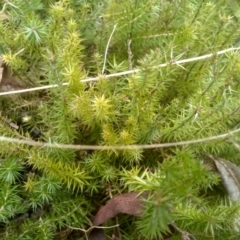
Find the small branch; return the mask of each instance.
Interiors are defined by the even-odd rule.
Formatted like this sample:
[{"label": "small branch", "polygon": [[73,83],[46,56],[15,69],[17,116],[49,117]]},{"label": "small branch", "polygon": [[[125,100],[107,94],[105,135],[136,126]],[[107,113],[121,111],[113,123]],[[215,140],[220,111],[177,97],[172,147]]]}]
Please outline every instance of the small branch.
[{"label": "small branch", "polygon": [[115,31],[117,26],[117,24],[115,24],[112,32],[109,38],[106,48],[104,58],[104,62],[102,70],[102,74],[104,74],[106,63],[108,50],[110,43],[110,42]]},{"label": "small branch", "polygon": [[240,151],[240,146],[237,142],[233,141],[230,141],[230,143],[232,143],[235,148]]},{"label": "small branch", "polygon": [[6,3],[4,5],[3,9],[1,11],[2,13],[5,9],[4,10],[5,6],[6,5],[7,5],[7,4],[13,7],[14,8],[19,9],[19,8],[7,0],[5,0]]},{"label": "small branch", "polygon": [[165,34],[160,34],[152,35],[144,36],[133,38],[133,40],[138,39],[144,39],[155,38],[165,36],[172,36],[175,34],[171,33],[163,33]]},{"label": "small branch", "polygon": [[129,70],[132,70],[132,59],[133,55],[131,49],[131,44],[132,40],[130,39],[127,40],[128,55]]},{"label": "small branch", "polygon": [[0,119],[8,125],[13,128],[17,130],[18,128],[19,130],[19,126],[11,121],[1,116],[0,115]]},{"label": "small branch", "polygon": [[[240,50],[240,48],[229,48],[217,52],[215,53],[208,54],[201,56],[176,61],[172,63],[172,65],[176,65],[188,63],[206,59],[216,56],[224,54],[228,52]],[[17,94],[35,91],[59,87],[60,85],[56,84],[52,84],[54,85],[49,85],[38,87],[13,91],[4,92],[0,92],[0,96],[13,94]],[[104,78],[108,79],[109,78],[117,77],[131,74],[139,72],[144,70],[137,69],[133,69],[131,70],[125,71],[117,73],[106,75],[104,75]],[[100,76],[88,78],[80,80],[80,82],[90,82],[97,81],[102,78],[103,78],[103,75],[100,75]],[[169,66],[169,63],[165,63],[155,66],[153,66],[152,69],[156,69]],[[66,83],[61,84],[61,87],[62,86],[66,86],[70,84],[66,82]]]},{"label": "small branch", "polygon": [[13,55],[16,56],[23,52],[25,49],[24,48],[20,50],[15,54]]},{"label": "small branch", "polygon": [[196,240],[196,238],[190,233],[186,231],[181,230],[179,227],[177,227],[173,222],[168,224],[173,227],[177,232],[181,233],[182,237],[180,238],[183,240],[189,240],[191,239]]},{"label": "small branch", "polygon": [[38,147],[47,148],[45,147],[52,148],[70,149],[79,150],[123,150],[144,149],[163,148],[167,147],[180,146],[193,144],[202,143],[206,142],[213,141],[230,137],[234,134],[240,132],[240,128],[237,129],[223,134],[222,134],[205,138],[178,142],[164,143],[155,144],[135,145],[117,145],[109,146],[87,145],[79,145],[65,144],[55,143],[57,142],[52,143],[38,142],[31,140],[19,139],[2,136],[0,136],[0,141],[5,142],[34,146]]},{"label": "small branch", "polygon": [[87,233],[91,230],[95,228],[102,229],[109,229],[117,227],[119,227],[119,224],[111,226],[108,227],[100,226],[92,226],[86,230],[85,229],[72,227],[68,225],[65,225],[69,228],[75,230],[77,230]]}]

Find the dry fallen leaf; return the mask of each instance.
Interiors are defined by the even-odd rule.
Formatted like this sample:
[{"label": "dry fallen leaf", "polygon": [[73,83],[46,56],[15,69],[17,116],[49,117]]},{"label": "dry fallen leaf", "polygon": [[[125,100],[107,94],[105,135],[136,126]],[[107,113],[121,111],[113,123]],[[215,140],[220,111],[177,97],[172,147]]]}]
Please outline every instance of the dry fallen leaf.
[{"label": "dry fallen leaf", "polygon": [[[107,202],[107,204],[101,207],[99,211],[97,213],[94,219],[93,224],[95,226],[97,226],[116,216],[117,214],[122,213],[128,214],[130,215],[139,216],[141,215],[141,211],[143,208],[143,204],[142,200],[147,198],[149,193],[145,192],[139,195],[139,192],[131,192],[129,193],[123,194],[115,196]],[[90,234],[89,236],[89,240],[105,240],[105,237],[103,229],[93,229]]]},{"label": "dry fallen leaf", "polygon": [[1,55],[0,58],[0,84],[2,79],[3,74],[3,70],[4,70],[2,66],[3,65],[3,61]]},{"label": "dry fallen leaf", "polygon": [[[240,168],[234,164],[228,161],[221,158],[210,155],[208,155],[214,162],[220,175],[222,179],[223,184],[225,187],[228,193],[229,197],[236,201],[240,201]],[[237,216],[235,220],[233,226],[235,230],[239,232],[240,230],[240,216]]]},{"label": "dry fallen leaf", "polygon": [[210,155],[208,155],[214,162],[220,175],[222,179],[222,181],[229,195],[233,200],[240,201],[240,168],[234,164],[228,161],[221,158]]},{"label": "dry fallen leaf", "polygon": [[147,198],[148,194],[149,193],[145,192],[141,194],[138,193],[140,192],[131,192],[129,193],[123,194],[115,196],[105,205],[100,208],[95,217],[93,223],[94,226],[97,226],[112,218],[116,216],[117,214],[122,213],[128,214],[136,216],[140,216],[143,206],[142,199]]},{"label": "dry fallen leaf", "polygon": [[0,92],[5,92],[18,90],[26,88],[26,84],[24,83],[19,79],[15,76],[12,75],[11,70],[7,65],[3,63],[1,56],[0,58]]},{"label": "dry fallen leaf", "polygon": [[0,21],[8,20],[10,17],[7,13],[1,12],[0,15]]},{"label": "dry fallen leaf", "polygon": [[4,92],[18,90],[22,89],[26,87],[23,83],[14,76],[12,76],[8,67],[6,66],[4,66],[3,69],[2,78],[0,84],[0,92]]},{"label": "dry fallen leaf", "polygon": [[3,72],[3,68],[1,66],[0,68],[0,83],[1,83]]}]

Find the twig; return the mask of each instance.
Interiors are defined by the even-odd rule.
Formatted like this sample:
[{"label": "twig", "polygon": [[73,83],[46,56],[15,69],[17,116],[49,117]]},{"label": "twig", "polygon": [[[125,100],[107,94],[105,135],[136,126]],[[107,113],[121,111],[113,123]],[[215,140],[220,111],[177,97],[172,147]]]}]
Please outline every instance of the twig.
[{"label": "twig", "polygon": [[0,115],[0,119],[4,122],[11,127],[15,129],[19,129],[19,126],[16,124],[5,118],[1,116]]},{"label": "twig", "polygon": [[155,38],[165,36],[172,36],[175,34],[171,33],[163,33],[165,34],[160,34],[152,35],[144,36],[133,38],[133,40],[138,39],[144,39]]},{"label": "twig", "polygon": [[129,70],[132,70],[132,57],[133,57],[131,49],[131,44],[132,40],[130,39],[128,39],[127,42],[128,56]]},{"label": "twig", "polygon": [[240,145],[234,141],[230,141],[230,143],[232,143],[235,148],[240,151]]},{"label": "twig", "polygon": [[68,225],[64,225],[70,229],[75,230],[76,230],[84,232],[85,236],[87,240],[89,239],[87,233],[91,230],[95,228],[104,229],[114,228],[119,226],[118,224],[116,225],[111,226],[107,227],[97,226],[92,226],[86,230],[81,228],[76,228]]},{"label": "twig", "polygon": [[[179,60],[172,63],[171,65],[176,65],[183,64],[196,61],[207,59],[212,57],[215,56],[224,54],[228,52],[240,50],[240,48],[229,48],[217,52],[200,56],[187,59]],[[103,77],[108,79],[109,78],[117,77],[131,74],[136,73],[142,71],[144,71],[144,69],[132,69],[134,70],[130,70],[112,74],[106,75],[102,75],[95,77],[88,78],[80,80],[80,82],[90,82],[97,81]],[[17,94],[35,91],[53,88],[59,87],[59,85],[57,84],[52,84],[54,85],[49,85],[38,87],[13,91],[3,92],[0,93],[0,96],[13,94]],[[155,69],[169,66],[169,63],[166,63],[155,66],[153,66],[152,69]],[[60,85],[65,86],[69,85],[69,83],[67,82]]]},{"label": "twig", "polygon": [[17,9],[18,9],[20,8],[16,6],[7,0],[4,1],[7,3],[4,4],[3,9],[0,11],[3,12],[4,11],[6,6],[5,5],[7,5],[7,4]]},{"label": "twig", "polygon": [[67,227],[74,230],[78,230],[82,231],[86,233],[95,228],[102,229],[108,229],[112,228],[119,227],[119,224],[111,226],[108,227],[100,226],[92,226],[86,230],[85,229],[72,227],[68,225],[66,225]]},{"label": "twig", "polygon": [[205,138],[178,142],[164,143],[153,144],[137,145],[117,145],[109,146],[87,145],[81,145],[63,144],[54,142],[54,143],[37,142],[37,141],[21,139],[11,138],[3,136],[0,136],[0,141],[5,142],[20,144],[28,145],[33,146],[45,148],[47,147],[52,148],[70,149],[77,150],[123,150],[144,149],[163,148],[167,147],[180,146],[206,142],[213,141],[226,138],[231,136],[236,133],[240,132],[240,128],[237,129],[223,134],[222,134]]},{"label": "twig", "polygon": [[177,227],[173,222],[168,224],[171,225],[174,229],[180,233],[181,233],[182,237],[182,240],[190,240],[190,237],[195,240],[197,239],[190,233],[186,231],[181,230],[179,227]]},{"label": "twig", "polygon": [[117,24],[115,24],[112,32],[109,38],[106,48],[104,58],[104,62],[102,70],[102,74],[104,74],[106,63],[108,50],[110,42],[115,31],[117,26]]}]

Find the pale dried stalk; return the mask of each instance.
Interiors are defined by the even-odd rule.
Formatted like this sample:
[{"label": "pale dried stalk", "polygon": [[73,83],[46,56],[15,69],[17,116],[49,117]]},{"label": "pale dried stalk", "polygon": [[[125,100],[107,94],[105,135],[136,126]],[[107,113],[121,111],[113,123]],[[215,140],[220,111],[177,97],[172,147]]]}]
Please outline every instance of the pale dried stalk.
[{"label": "pale dried stalk", "polygon": [[54,142],[52,143],[38,142],[31,140],[23,139],[11,138],[3,136],[0,136],[0,141],[5,142],[20,144],[29,145],[31,146],[42,147],[67,149],[82,150],[125,150],[142,149],[146,149],[161,148],[186,145],[201,143],[218,140],[230,137],[235,134],[239,132],[240,132],[240,128],[237,129],[223,134],[222,134],[205,138],[178,142],[164,143],[155,144],[133,145],[120,145],[110,146],[88,145],[82,145],[62,144]]},{"label": "pale dried stalk", "polygon": [[[155,69],[169,66],[170,64],[173,65],[178,65],[196,61],[207,59],[216,56],[224,54],[228,52],[240,50],[240,48],[229,48],[216,52],[217,53],[212,53],[200,56],[187,59],[179,60],[170,63],[166,63],[151,67],[153,68],[151,69]],[[88,82],[97,81],[103,77],[108,79],[109,78],[117,77],[131,74],[136,73],[141,71],[141,69],[132,69],[134,70],[130,70],[112,74],[106,75],[100,75],[96,77],[93,77],[80,80],[80,82]],[[0,96],[14,94],[18,94],[28,92],[36,91],[53,88],[60,86],[57,84],[52,84],[54,85],[49,85],[38,87],[13,91],[4,92],[0,93]],[[69,83],[63,83],[62,86],[66,86],[70,84]]]}]

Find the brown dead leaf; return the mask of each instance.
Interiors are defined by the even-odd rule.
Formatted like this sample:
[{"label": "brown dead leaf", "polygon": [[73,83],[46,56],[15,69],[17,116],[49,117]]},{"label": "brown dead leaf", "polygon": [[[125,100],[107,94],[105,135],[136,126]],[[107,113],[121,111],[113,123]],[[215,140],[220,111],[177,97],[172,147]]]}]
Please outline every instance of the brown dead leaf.
[{"label": "brown dead leaf", "polygon": [[3,68],[1,66],[0,68],[0,83],[1,83],[3,72]]},{"label": "brown dead leaf", "polygon": [[1,12],[0,15],[0,21],[2,21],[10,19],[9,15],[7,13]]},{"label": "brown dead leaf", "polygon": [[3,70],[2,64],[3,66],[3,61],[1,55],[0,57],[0,83],[1,83],[3,72],[4,68]]},{"label": "brown dead leaf", "polygon": [[0,59],[0,92],[4,92],[18,90],[26,88],[26,85],[15,76],[12,75],[11,70],[2,60],[1,56]]},{"label": "brown dead leaf", "polygon": [[240,201],[240,168],[234,164],[228,161],[221,158],[210,155],[208,155],[214,162],[217,168],[222,180],[223,184],[227,191],[229,195],[233,200]]},{"label": "brown dead leaf", "polygon": [[139,192],[131,192],[129,193],[123,194],[115,196],[105,205],[100,208],[95,217],[93,223],[94,226],[97,226],[116,216],[117,214],[122,213],[128,214],[130,215],[139,216],[141,215],[141,211],[143,207],[142,199],[146,199],[148,195],[147,191],[139,195]]},{"label": "brown dead leaf", "polygon": [[[132,192],[128,193],[115,196],[107,202],[107,204],[101,207],[99,211],[97,213],[95,217],[93,222],[93,226],[97,226],[116,216],[117,214],[122,213],[123,213],[136,216],[140,216],[143,208],[143,204],[142,200],[147,198],[148,196],[148,192],[145,192],[141,194],[138,193],[140,192]],[[89,240],[106,240],[105,236],[104,231],[103,229],[97,229],[95,228],[90,232],[89,236]]]},{"label": "brown dead leaf", "polygon": [[[240,201],[240,168],[234,164],[224,159],[210,155],[207,156],[212,159],[214,162],[222,179],[223,184],[225,187],[228,193],[229,197],[236,201]],[[234,229],[239,232],[240,230],[240,217],[236,217],[236,218],[233,225]]]}]

